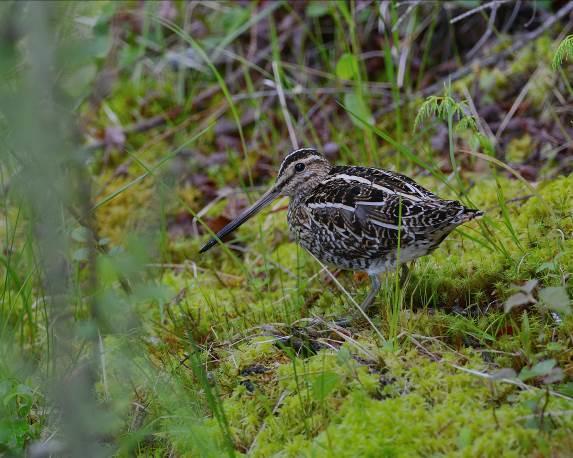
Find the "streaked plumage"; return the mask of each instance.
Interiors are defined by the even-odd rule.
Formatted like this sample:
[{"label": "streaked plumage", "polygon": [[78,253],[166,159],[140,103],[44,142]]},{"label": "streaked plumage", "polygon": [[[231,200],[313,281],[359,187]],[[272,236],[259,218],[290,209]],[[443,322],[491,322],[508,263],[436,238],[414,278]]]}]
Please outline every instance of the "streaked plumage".
[{"label": "streaked plumage", "polygon": [[215,245],[218,239],[231,232],[279,195],[287,195],[291,198],[288,210],[288,224],[298,243],[322,261],[340,268],[367,272],[372,280],[372,289],[362,305],[363,311],[370,305],[380,286],[378,274],[429,253],[437,247],[453,229],[463,223],[482,215],[481,211],[467,208],[457,201],[441,199],[409,178],[401,174],[380,169],[354,166],[333,166],[314,149],[304,148],[292,152],[283,160],[274,186],[256,203],[224,228],[202,248],[203,252]]}]

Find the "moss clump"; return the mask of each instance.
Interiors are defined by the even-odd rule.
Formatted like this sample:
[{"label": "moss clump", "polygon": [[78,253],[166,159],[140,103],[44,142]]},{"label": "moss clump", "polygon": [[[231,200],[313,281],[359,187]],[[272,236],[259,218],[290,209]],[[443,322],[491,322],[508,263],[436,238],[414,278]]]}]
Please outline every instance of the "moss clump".
[{"label": "moss clump", "polygon": [[509,143],[506,150],[506,159],[508,162],[519,163],[523,162],[533,151],[533,140],[529,134],[527,134],[519,138],[512,139]]},{"label": "moss clump", "polygon": [[101,202],[96,211],[96,218],[99,235],[110,239],[114,244],[118,245],[125,240],[125,236],[131,233],[145,222],[153,201],[154,191],[153,179],[149,178],[141,180],[138,184],[133,183],[134,179],[144,172],[131,172],[128,176],[113,177],[114,172],[103,173],[100,178],[104,185],[100,191],[101,198],[98,202]]},{"label": "moss clump", "polygon": [[[447,363],[436,363],[420,359],[418,355],[411,353],[402,357],[400,364],[395,361],[391,371],[396,378],[407,378],[407,389],[396,396],[381,400],[367,396],[361,391],[353,392],[342,405],[336,417],[327,429],[313,441],[310,454],[322,451],[334,456],[424,456],[437,455],[488,456],[521,456],[547,446],[547,441],[528,421],[541,401],[542,394],[530,392],[517,392],[514,387],[498,385],[491,387],[479,377],[451,368]],[[551,399],[549,410],[571,408],[571,402],[559,399]],[[553,448],[560,451],[568,442],[565,433],[559,435],[565,442]],[[562,421],[570,427],[573,421],[572,415]]]}]

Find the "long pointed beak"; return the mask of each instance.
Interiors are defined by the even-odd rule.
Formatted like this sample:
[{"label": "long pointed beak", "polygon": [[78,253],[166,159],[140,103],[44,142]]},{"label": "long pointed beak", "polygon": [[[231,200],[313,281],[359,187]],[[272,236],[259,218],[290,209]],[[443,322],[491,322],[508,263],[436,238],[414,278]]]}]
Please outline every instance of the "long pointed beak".
[{"label": "long pointed beak", "polygon": [[215,237],[212,237],[200,250],[200,254],[205,252],[214,246],[224,237],[232,232],[257,213],[272,202],[279,195],[279,191],[274,186],[266,192],[261,198],[218,232]]}]

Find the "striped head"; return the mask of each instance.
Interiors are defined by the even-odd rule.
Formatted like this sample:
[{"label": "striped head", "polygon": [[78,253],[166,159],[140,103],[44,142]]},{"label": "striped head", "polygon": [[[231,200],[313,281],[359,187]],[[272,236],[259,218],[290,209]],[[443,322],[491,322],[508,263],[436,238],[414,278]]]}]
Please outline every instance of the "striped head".
[{"label": "striped head", "polygon": [[327,176],[332,166],[325,157],[314,149],[310,148],[302,148],[289,153],[284,159],[279,169],[274,188],[282,195],[293,197],[297,195],[304,194],[312,189]]},{"label": "striped head", "polygon": [[200,249],[201,254],[215,245],[221,239],[233,231],[269,204],[279,196],[287,196],[294,197],[302,195],[311,190],[327,176],[331,168],[330,164],[322,155],[312,148],[303,148],[294,151],[287,155],[281,164],[275,184],[256,202],[223,228]]}]

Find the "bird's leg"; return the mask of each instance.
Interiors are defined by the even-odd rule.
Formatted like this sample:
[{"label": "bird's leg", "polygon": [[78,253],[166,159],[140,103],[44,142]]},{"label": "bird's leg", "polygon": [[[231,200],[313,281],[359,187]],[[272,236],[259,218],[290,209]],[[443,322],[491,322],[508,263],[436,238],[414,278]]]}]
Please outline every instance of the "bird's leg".
[{"label": "bird's leg", "polygon": [[[364,314],[368,310],[379,291],[381,287],[381,282],[379,276],[375,274],[369,276],[371,280],[371,288],[365,300],[360,304],[360,308]],[[342,327],[346,327],[350,325],[358,317],[355,313],[351,315],[337,320],[335,320],[335,324]]]},{"label": "bird's leg", "polygon": [[372,274],[368,276],[370,276],[371,282],[371,288],[366,298],[360,306],[361,310],[365,313],[370,307],[374,299],[378,293],[381,287],[381,282],[379,276],[376,274]]}]

